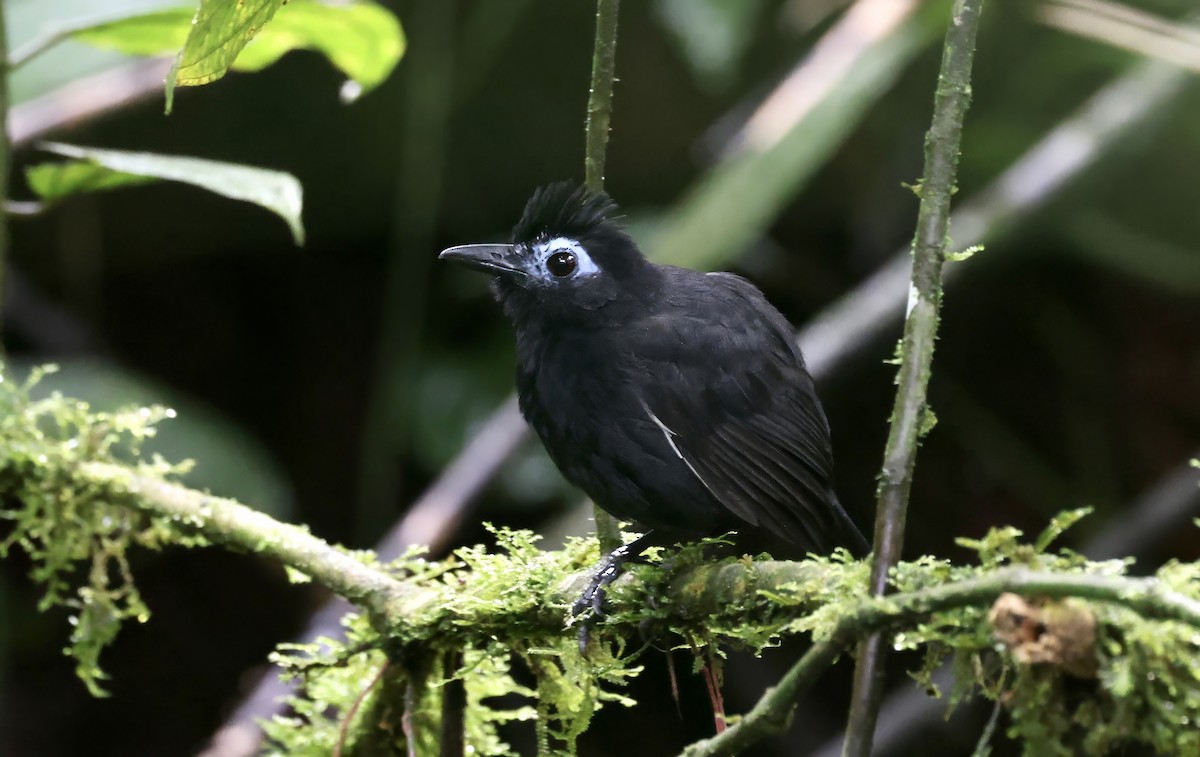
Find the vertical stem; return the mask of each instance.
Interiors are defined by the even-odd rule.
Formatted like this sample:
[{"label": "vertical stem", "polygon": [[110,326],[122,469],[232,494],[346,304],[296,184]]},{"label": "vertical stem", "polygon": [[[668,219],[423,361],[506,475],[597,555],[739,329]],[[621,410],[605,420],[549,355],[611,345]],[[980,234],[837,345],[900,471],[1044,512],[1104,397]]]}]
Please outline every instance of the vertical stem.
[{"label": "vertical stem", "polygon": [[[603,191],[606,154],[611,120],[618,22],[619,0],[597,0],[596,27],[591,83],[587,111],[585,139],[585,184],[588,190],[597,193]],[[607,553],[621,545],[621,539],[616,520],[598,506],[594,506],[594,517],[601,550]]]},{"label": "vertical stem", "polygon": [[[913,246],[913,264],[908,315],[905,324],[898,386],[879,486],[870,590],[878,596],[886,592],[888,574],[901,555],[907,508],[918,442],[928,418],[926,399],[939,316],[942,290],[942,269],[947,246],[951,196],[954,192],[962,125],[970,98],[970,77],[979,18],[983,0],[956,0],[945,39],[931,126],[926,136],[924,177],[920,189],[921,200]],[[871,752],[877,715],[882,695],[886,636],[877,632],[860,643],[846,737],[843,748],[844,757],[867,757]]]},{"label": "vertical stem", "polygon": [[[8,61],[8,44],[4,4],[0,0],[0,314],[3,310],[4,273],[9,251],[9,239],[7,221],[7,212],[3,210],[8,201],[8,177],[10,165],[10,145],[8,125],[9,97],[9,81],[10,67]],[[4,354],[2,337],[3,333],[3,321],[0,317],[0,359]]]},{"label": "vertical stem", "polygon": [[603,192],[606,153],[611,121],[618,21],[619,0],[597,0],[596,27],[591,85],[587,110],[585,160],[585,184],[591,192]]},{"label": "vertical stem", "polygon": [[429,680],[434,671],[436,658],[431,649],[422,646],[405,649],[402,653],[402,663],[407,680],[404,696],[404,704],[401,724],[406,744],[406,757],[422,757],[422,736],[429,737],[424,732],[430,725],[421,709],[428,691]]},{"label": "vertical stem", "polygon": [[442,687],[442,710],[439,745],[439,757],[463,757],[466,751],[465,740],[465,712],[467,705],[467,696],[463,678],[457,675],[462,664],[462,652],[457,650],[445,653],[443,676],[446,680]]}]

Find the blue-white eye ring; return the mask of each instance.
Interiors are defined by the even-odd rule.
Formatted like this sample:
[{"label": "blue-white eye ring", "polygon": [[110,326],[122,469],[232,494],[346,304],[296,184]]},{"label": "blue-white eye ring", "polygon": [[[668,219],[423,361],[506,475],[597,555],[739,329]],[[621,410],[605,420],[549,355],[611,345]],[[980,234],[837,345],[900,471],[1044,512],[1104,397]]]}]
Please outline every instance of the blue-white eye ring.
[{"label": "blue-white eye ring", "polygon": [[561,236],[533,243],[531,249],[542,279],[564,280],[594,275],[600,273],[600,269],[585,248],[577,240]]}]

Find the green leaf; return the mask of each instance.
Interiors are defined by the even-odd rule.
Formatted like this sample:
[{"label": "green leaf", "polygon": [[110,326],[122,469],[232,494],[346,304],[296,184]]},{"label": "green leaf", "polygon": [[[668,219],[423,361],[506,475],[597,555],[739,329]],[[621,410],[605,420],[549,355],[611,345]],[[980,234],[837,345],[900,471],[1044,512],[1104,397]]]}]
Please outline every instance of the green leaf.
[{"label": "green leaf", "polygon": [[110,170],[92,162],[68,162],[64,163],[45,163],[29,167],[26,172],[29,185],[41,198],[52,201],[75,194],[105,190],[155,181],[152,177],[142,176]]},{"label": "green leaf", "polygon": [[74,194],[111,188],[158,179],[182,182],[203,188],[229,198],[250,202],[275,213],[287,223],[297,244],[304,244],[304,231],[301,219],[302,205],[302,189],[295,177],[288,173],[236,164],[179,156],[89,148],[48,142],[44,149],[76,160],[63,164],[41,165],[28,169],[30,186],[45,200],[54,201]]},{"label": "green leaf", "polygon": [[224,75],[242,50],[286,2],[286,0],[201,0],[185,44],[167,81],[167,95],[169,103],[174,85],[191,86],[202,85],[213,81]]},{"label": "green leaf", "polygon": [[403,55],[407,43],[400,24],[394,15],[377,4],[360,0],[346,4],[331,5],[315,0],[293,0],[276,15],[272,23],[246,47],[233,66],[237,70],[255,71],[268,66],[291,49],[314,49],[323,54],[364,92],[370,91],[384,81]]},{"label": "green leaf", "polygon": [[1039,553],[1043,552],[1066,531],[1078,522],[1093,512],[1092,507],[1084,507],[1058,513],[1041,533],[1035,543],[1035,548]]},{"label": "green leaf", "polygon": [[181,7],[146,13],[132,14],[113,18],[72,30],[69,35],[77,41],[102,49],[111,50],[133,56],[154,56],[170,54],[180,50],[187,40],[195,12],[192,7]]},{"label": "green leaf", "polygon": [[331,3],[320,0],[203,0],[198,12],[191,6],[115,15],[63,27],[17,53],[22,63],[40,53],[65,36],[94,47],[136,56],[155,56],[179,53],[174,70],[167,80],[168,111],[175,86],[203,85],[219,78],[229,70],[259,71],[294,49],[310,49],[322,53],[356,85],[354,97],[371,90],[384,81],[403,55],[407,42],[399,21],[392,13],[371,0]]},{"label": "green leaf", "polygon": [[[175,85],[194,86],[209,83],[221,77],[232,67],[258,71],[292,49],[307,48],[319,50],[366,92],[382,82],[403,54],[405,40],[399,23],[392,14],[369,0],[357,0],[336,5],[310,0],[202,0],[174,69],[167,79],[167,98],[169,111]],[[245,49],[244,60],[238,59]]]}]

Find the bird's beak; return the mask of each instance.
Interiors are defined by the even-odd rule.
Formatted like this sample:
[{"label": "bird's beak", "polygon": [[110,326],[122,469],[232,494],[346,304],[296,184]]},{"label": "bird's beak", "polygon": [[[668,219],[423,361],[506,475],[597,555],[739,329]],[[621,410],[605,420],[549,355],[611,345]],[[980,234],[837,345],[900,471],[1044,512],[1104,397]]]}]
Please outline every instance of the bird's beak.
[{"label": "bird's beak", "polygon": [[526,274],[520,265],[518,249],[512,245],[502,244],[473,244],[453,247],[443,250],[439,255],[439,259],[454,262],[472,268],[499,275]]}]

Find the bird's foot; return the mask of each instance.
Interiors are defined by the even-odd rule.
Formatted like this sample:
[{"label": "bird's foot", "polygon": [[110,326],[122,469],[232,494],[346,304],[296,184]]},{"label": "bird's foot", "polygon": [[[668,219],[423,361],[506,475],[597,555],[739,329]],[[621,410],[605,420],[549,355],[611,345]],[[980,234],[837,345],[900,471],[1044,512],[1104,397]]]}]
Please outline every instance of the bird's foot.
[{"label": "bird's foot", "polygon": [[640,559],[643,551],[649,544],[650,533],[614,550],[603,558],[587,587],[580,597],[572,604],[570,613],[572,617],[578,617],[585,614],[590,608],[591,612],[581,620],[578,634],[580,649],[585,652],[590,636],[591,627],[606,616],[605,605],[607,587],[619,577],[624,564]]},{"label": "bird's foot", "polygon": [[602,561],[587,587],[580,597],[574,602],[571,608],[571,616],[578,616],[590,609],[594,617],[601,620],[605,615],[606,588],[619,576],[621,567],[629,558],[614,560],[613,558],[623,547],[608,556]]},{"label": "bird's foot", "polygon": [[625,546],[615,550],[603,559],[584,592],[571,606],[571,617],[578,617],[592,611],[580,620],[578,639],[581,652],[586,652],[590,636],[591,627],[605,617],[606,588],[620,575],[621,566],[630,559]]}]

